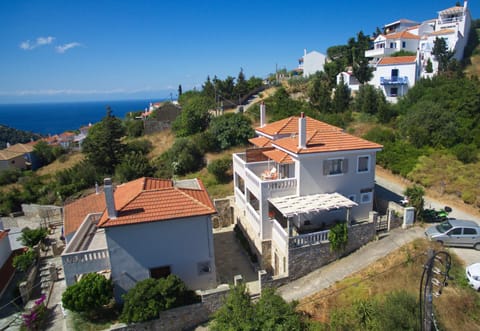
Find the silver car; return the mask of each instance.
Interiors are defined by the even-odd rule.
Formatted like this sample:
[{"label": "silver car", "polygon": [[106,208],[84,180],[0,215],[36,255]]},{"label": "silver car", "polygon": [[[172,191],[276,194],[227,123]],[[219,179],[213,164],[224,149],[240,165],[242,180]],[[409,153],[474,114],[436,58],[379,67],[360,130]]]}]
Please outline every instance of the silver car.
[{"label": "silver car", "polygon": [[429,227],[426,231],[425,234],[430,241],[436,241],[444,245],[468,247],[473,247],[478,250],[480,250],[480,227],[476,222],[465,220],[449,219],[437,225]]}]

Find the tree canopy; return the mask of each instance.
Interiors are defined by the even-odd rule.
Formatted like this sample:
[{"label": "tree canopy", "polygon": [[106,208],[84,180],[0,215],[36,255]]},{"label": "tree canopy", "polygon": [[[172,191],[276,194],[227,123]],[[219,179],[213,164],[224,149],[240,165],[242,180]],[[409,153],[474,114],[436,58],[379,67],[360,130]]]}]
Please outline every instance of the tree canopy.
[{"label": "tree canopy", "polygon": [[124,145],[121,141],[121,139],[125,134],[125,130],[120,119],[116,118],[112,113],[111,109],[108,106],[106,115],[101,121],[95,124],[90,128],[89,133],[84,142],[81,149],[88,159],[102,174],[113,174],[116,165],[119,164],[122,158],[124,150]]}]

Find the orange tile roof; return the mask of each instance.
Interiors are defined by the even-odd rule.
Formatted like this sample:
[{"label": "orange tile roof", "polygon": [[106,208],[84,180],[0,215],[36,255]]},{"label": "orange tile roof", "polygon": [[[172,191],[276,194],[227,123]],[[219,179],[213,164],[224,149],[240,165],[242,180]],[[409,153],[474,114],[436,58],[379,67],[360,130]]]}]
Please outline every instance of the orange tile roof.
[{"label": "orange tile roof", "polygon": [[172,181],[144,177],[122,185],[118,186],[114,193],[115,205],[117,212],[117,218],[110,218],[105,210],[99,222],[99,227],[107,227],[161,221],[179,218],[215,214],[215,209],[201,181],[197,179],[199,189],[175,187]]},{"label": "orange tile roof", "polygon": [[71,233],[76,231],[83,221],[88,214],[93,213],[100,213],[104,211],[106,207],[105,198],[103,193],[99,194],[94,193],[84,197],[76,200],[64,206],[64,234],[67,235]]},{"label": "orange tile roof", "polygon": [[[256,131],[272,136],[276,135],[293,134],[298,134],[298,116],[292,116],[266,125],[263,127],[256,128]],[[334,126],[314,119],[308,116],[305,116],[306,120],[306,125],[307,131],[317,129],[331,131],[342,131],[342,129]]]},{"label": "orange tile roof", "polygon": [[317,130],[313,131],[307,131],[306,148],[298,148],[298,137],[288,137],[277,140],[272,143],[274,145],[296,154],[303,154],[327,152],[346,151],[368,149],[381,149],[383,146],[349,134],[336,130],[324,131],[326,130]]},{"label": "orange tile roof", "polygon": [[380,60],[377,65],[383,65],[400,64],[415,63],[416,61],[416,56],[400,56],[398,57],[385,57]]},{"label": "orange tile roof", "polygon": [[10,151],[7,149],[2,149],[4,150],[0,150],[0,160],[6,161],[7,160],[11,160],[19,157],[23,157],[24,153],[18,152]]},{"label": "orange tile roof", "polygon": [[0,233],[0,241],[4,238],[8,237],[8,232],[6,231],[1,230]]},{"label": "orange tile roof", "polygon": [[420,37],[405,30],[403,31],[394,33],[386,35],[386,39],[420,39]]},{"label": "orange tile roof", "polygon": [[272,150],[263,152],[264,155],[280,164],[289,164],[294,163],[294,162],[290,155],[283,151],[276,149]]},{"label": "orange tile roof", "polygon": [[30,153],[34,150],[32,145],[26,144],[17,143],[17,144],[11,146],[5,149],[11,152],[24,153]]},{"label": "orange tile roof", "polygon": [[440,14],[447,15],[452,14],[463,13],[463,6],[455,6],[443,10],[439,12]]},{"label": "orange tile roof", "polygon": [[455,33],[455,30],[453,29],[443,29],[441,30],[429,33],[429,35],[439,35],[450,34]]},{"label": "orange tile roof", "polygon": [[249,142],[258,147],[271,147],[271,140],[265,137],[261,136],[259,137],[251,138],[250,137]]}]

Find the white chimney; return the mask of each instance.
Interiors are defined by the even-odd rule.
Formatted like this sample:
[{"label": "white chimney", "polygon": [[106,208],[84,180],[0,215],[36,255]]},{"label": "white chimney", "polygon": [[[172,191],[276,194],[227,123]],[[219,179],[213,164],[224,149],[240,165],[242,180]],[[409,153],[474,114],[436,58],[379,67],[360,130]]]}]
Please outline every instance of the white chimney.
[{"label": "white chimney", "polygon": [[466,10],[468,6],[468,1],[466,0],[464,2],[464,10]]},{"label": "white chimney", "polygon": [[301,148],[306,148],[306,120],[305,116],[303,112],[302,111],[299,120],[298,147]]},{"label": "white chimney", "polygon": [[304,48],[304,58],[307,54],[307,50],[308,49]]},{"label": "white chimney", "polygon": [[114,219],[117,217],[117,211],[115,206],[114,195],[113,187],[111,178],[105,178],[104,181],[104,191],[108,216],[109,218]]},{"label": "white chimney", "polygon": [[260,127],[264,127],[266,124],[266,108],[264,103],[262,100],[260,107]]}]

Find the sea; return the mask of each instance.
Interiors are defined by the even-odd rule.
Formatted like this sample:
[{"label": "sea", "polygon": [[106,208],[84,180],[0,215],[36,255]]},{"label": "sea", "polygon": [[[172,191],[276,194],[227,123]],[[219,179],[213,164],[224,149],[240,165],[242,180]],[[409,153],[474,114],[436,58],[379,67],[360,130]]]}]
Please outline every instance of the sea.
[{"label": "sea", "polygon": [[71,130],[76,130],[83,126],[99,122],[106,114],[107,107],[110,107],[113,115],[123,120],[128,113],[134,111],[141,111],[149,107],[150,102],[156,102],[164,100],[114,100],[112,101],[95,101],[73,102],[41,103],[15,104],[0,104],[0,124],[13,128],[41,134],[46,136],[49,135],[59,134]]}]

